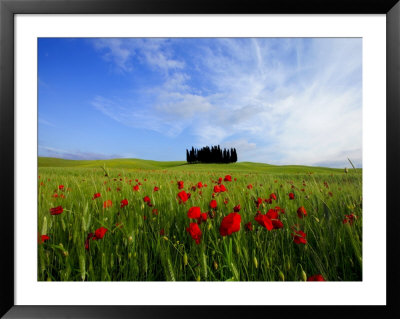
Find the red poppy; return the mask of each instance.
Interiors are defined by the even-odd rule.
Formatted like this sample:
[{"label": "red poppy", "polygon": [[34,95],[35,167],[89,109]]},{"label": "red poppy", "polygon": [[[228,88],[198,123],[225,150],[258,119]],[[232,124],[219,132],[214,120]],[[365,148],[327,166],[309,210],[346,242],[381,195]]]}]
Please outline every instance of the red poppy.
[{"label": "red poppy", "polygon": [[240,204],[239,204],[233,208],[234,212],[239,212],[241,208]]},{"label": "red poppy", "polygon": [[121,206],[121,208],[127,206],[128,204],[128,200],[127,199],[123,199],[121,202],[120,208]]},{"label": "red poppy", "polygon": [[196,186],[192,186],[191,189],[192,191],[196,191]]},{"label": "red poppy", "polygon": [[275,200],[277,200],[277,197],[275,193],[271,193],[270,195],[270,199]]},{"label": "red poppy", "polygon": [[106,200],[103,204],[103,208],[107,208],[112,206],[112,201],[110,200]]},{"label": "red poppy", "polygon": [[273,229],[279,229],[284,227],[283,222],[278,219],[274,219],[273,221],[272,219]]},{"label": "red poppy", "polygon": [[252,231],[253,229],[252,223],[250,222],[249,222],[245,224],[245,229],[248,231]]},{"label": "red poppy", "polygon": [[41,235],[40,238],[39,243],[43,243],[51,238],[47,235]]},{"label": "red poppy", "polygon": [[348,224],[352,225],[354,221],[357,217],[352,213],[353,214],[345,215],[344,221],[343,219],[343,224],[350,223]]},{"label": "red poppy", "polygon": [[151,201],[149,197],[147,196],[146,195],[143,199],[145,203],[150,203]]},{"label": "red poppy", "polygon": [[232,177],[230,175],[226,175],[224,179],[224,181],[228,181],[231,182],[232,181]]},{"label": "red poppy", "polygon": [[92,198],[93,201],[95,199],[101,197],[101,194],[99,193],[95,193]]},{"label": "red poppy", "polygon": [[153,210],[152,208],[152,214],[154,215],[158,215],[158,209],[154,208]]},{"label": "red poppy", "polygon": [[94,235],[93,240],[96,239],[102,239],[107,231],[108,231],[108,229],[104,227],[101,227],[95,231],[95,237]]},{"label": "red poppy", "polygon": [[153,191],[158,191],[159,189],[159,187],[155,186]]},{"label": "red poppy", "polygon": [[135,191],[139,191],[139,185],[138,184],[134,186],[133,189]]},{"label": "red poppy", "polygon": [[201,214],[201,210],[200,207],[191,207],[188,212],[187,214],[190,219],[199,219]]},{"label": "red poppy", "polygon": [[202,233],[197,223],[190,223],[189,227],[186,229],[194,240],[195,240],[196,244],[199,244],[200,242],[201,237]]},{"label": "red poppy", "polygon": [[231,235],[231,234],[240,230],[241,217],[239,213],[233,212],[223,218],[220,227],[220,235],[222,236]]},{"label": "red poppy", "polygon": [[163,236],[164,236],[165,232],[164,229],[161,229],[160,231],[160,235]]},{"label": "red poppy", "polygon": [[63,190],[64,189],[64,185],[59,185],[58,189],[61,190]]},{"label": "red poppy", "polygon": [[251,184],[247,185],[248,190],[249,189],[252,189],[253,188],[252,184]]},{"label": "red poppy", "polygon": [[289,193],[289,199],[292,200],[293,200],[295,196],[294,193]]},{"label": "red poppy", "polygon": [[257,198],[259,199],[255,200],[256,207],[259,208],[259,207],[262,203],[263,200],[261,198]]},{"label": "red poppy", "polygon": [[186,202],[190,196],[189,195],[189,194],[184,191],[180,191],[182,192],[179,192],[177,196],[179,197],[179,202],[182,203]]},{"label": "red poppy", "polygon": [[265,215],[258,213],[255,217],[254,219],[262,226],[268,230],[270,230],[269,231],[273,229],[273,225],[271,219],[270,219]]},{"label": "red poppy", "polygon": [[88,250],[89,250],[90,244],[90,239],[94,237],[95,235],[93,233],[89,233],[85,241],[85,249]]},{"label": "red poppy", "polygon": [[184,182],[183,181],[179,181],[177,182],[178,186],[178,189],[183,189],[184,185]]},{"label": "red poppy", "polygon": [[210,205],[211,208],[214,209],[217,207],[217,201],[215,200],[211,200]]},{"label": "red poppy", "polygon": [[226,191],[226,187],[222,184],[220,186],[220,190],[221,192],[225,192]]},{"label": "red poppy", "polygon": [[277,212],[282,213],[284,214],[285,212],[286,211],[282,208],[278,206],[277,206],[274,208]]},{"label": "red poppy", "polygon": [[57,192],[56,194],[55,192],[52,196],[52,197],[57,198],[58,196]]},{"label": "red poppy", "polygon": [[309,281],[327,281],[324,278],[321,274],[317,274],[312,276],[311,276],[306,280]]},{"label": "red poppy", "polygon": [[298,208],[297,213],[299,218],[302,218],[307,215],[306,209],[302,206]]},{"label": "red poppy", "polygon": [[58,215],[62,213],[63,211],[63,207],[61,206],[56,206],[58,207],[52,208],[50,210],[50,214],[53,215]]},{"label": "red poppy", "polygon": [[201,213],[201,215],[199,220],[200,222],[200,220],[204,222],[207,221],[208,214],[206,213]]},{"label": "red poppy", "polygon": [[266,216],[270,219],[279,219],[278,212],[274,209],[270,209],[266,214]]},{"label": "red poppy", "polygon": [[293,233],[291,234],[293,238],[295,243],[298,244],[307,244],[306,235],[303,231],[299,230],[299,231],[294,230],[294,235]]},{"label": "red poppy", "polygon": [[214,191],[215,193],[219,193],[221,190],[219,186],[217,185],[214,186]]},{"label": "red poppy", "polygon": [[268,198],[264,200],[266,203],[271,204],[272,203],[272,199],[270,198]]},{"label": "red poppy", "polygon": [[218,184],[221,184],[222,180],[222,178],[221,176],[218,180]]},{"label": "red poppy", "polygon": [[202,188],[203,186],[202,182],[198,182],[197,186],[198,188]]}]

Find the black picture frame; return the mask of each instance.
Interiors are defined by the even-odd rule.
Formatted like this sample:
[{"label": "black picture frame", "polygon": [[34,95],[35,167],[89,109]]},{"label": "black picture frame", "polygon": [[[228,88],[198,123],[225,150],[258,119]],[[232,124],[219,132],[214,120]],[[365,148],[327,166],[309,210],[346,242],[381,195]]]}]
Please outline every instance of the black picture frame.
[{"label": "black picture frame", "polygon": [[[397,290],[399,286],[399,274],[396,261],[399,249],[399,238],[397,234],[399,223],[397,204],[400,157],[398,139],[400,135],[400,6],[399,0],[309,0],[231,1],[205,0],[201,1],[169,0],[56,0],[50,1],[36,0],[0,0],[1,33],[0,38],[0,153],[1,225],[2,237],[0,271],[1,308],[0,313],[5,318],[175,318],[185,317],[194,318],[216,317],[239,318],[259,316],[294,317],[332,317],[351,318],[362,316],[389,318],[400,317],[399,297]],[[45,14],[118,14],[122,13],[149,14],[304,14],[386,14],[387,89],[386,122],[387,126],[386,137],[386,173],[387,179],[386,210],[387,277],[381,279],[387,282],[387,302],[386,306],[236,306],[16,306],[14,302],[14,185],[15,168],[14,143],[14,14]]]}]

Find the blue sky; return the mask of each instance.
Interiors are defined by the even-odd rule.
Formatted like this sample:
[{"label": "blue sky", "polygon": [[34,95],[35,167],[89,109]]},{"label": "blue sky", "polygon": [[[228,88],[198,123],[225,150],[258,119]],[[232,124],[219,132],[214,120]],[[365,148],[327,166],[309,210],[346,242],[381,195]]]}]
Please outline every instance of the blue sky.
[{"label": "blue sky", "polygon": [[362,166],[362,40],[358,38],[114,38],[79,39],[66,38],[39,38],[38,43],[38,104],[39,155],[72,159],[136,158],[158,160],[185,160],[186,148],[219,144],[223,147],[236,147],[239,160],[275,164],[292,164],[349,167],[348,156],[358,167]]}]

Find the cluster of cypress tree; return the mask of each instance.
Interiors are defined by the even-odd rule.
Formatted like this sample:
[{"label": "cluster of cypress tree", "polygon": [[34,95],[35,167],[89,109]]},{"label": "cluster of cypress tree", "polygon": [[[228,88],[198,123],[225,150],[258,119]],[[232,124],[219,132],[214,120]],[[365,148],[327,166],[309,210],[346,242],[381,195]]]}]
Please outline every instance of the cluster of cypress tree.
[{"label": "cluster of cypress tree", "polygon": [[209,147],[207,146],[200,149],[196,149],[195,150],[193,146],[190,151],[187,148],[186,153],[186,158],[188,163],[228,163],[237,162],[237,153],[235,148],[225,149],[222,150],[219,145],[217,146],[213,146]]}]

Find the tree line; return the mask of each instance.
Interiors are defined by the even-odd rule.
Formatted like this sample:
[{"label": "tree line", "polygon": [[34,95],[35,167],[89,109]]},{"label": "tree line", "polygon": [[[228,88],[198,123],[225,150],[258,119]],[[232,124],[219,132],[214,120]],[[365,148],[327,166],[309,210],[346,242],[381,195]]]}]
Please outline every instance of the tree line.
[{"label": "tree line", "polygon": [[232,163],[237,162],[237,153],[235,148],[226,149],[225,147],[222,151],[219,145],[217,146],[213,146],[209,147],[207,146],[200,149],[196,149],[192,146],[191,150],[186,149],[186,159],[188,163]]}]

